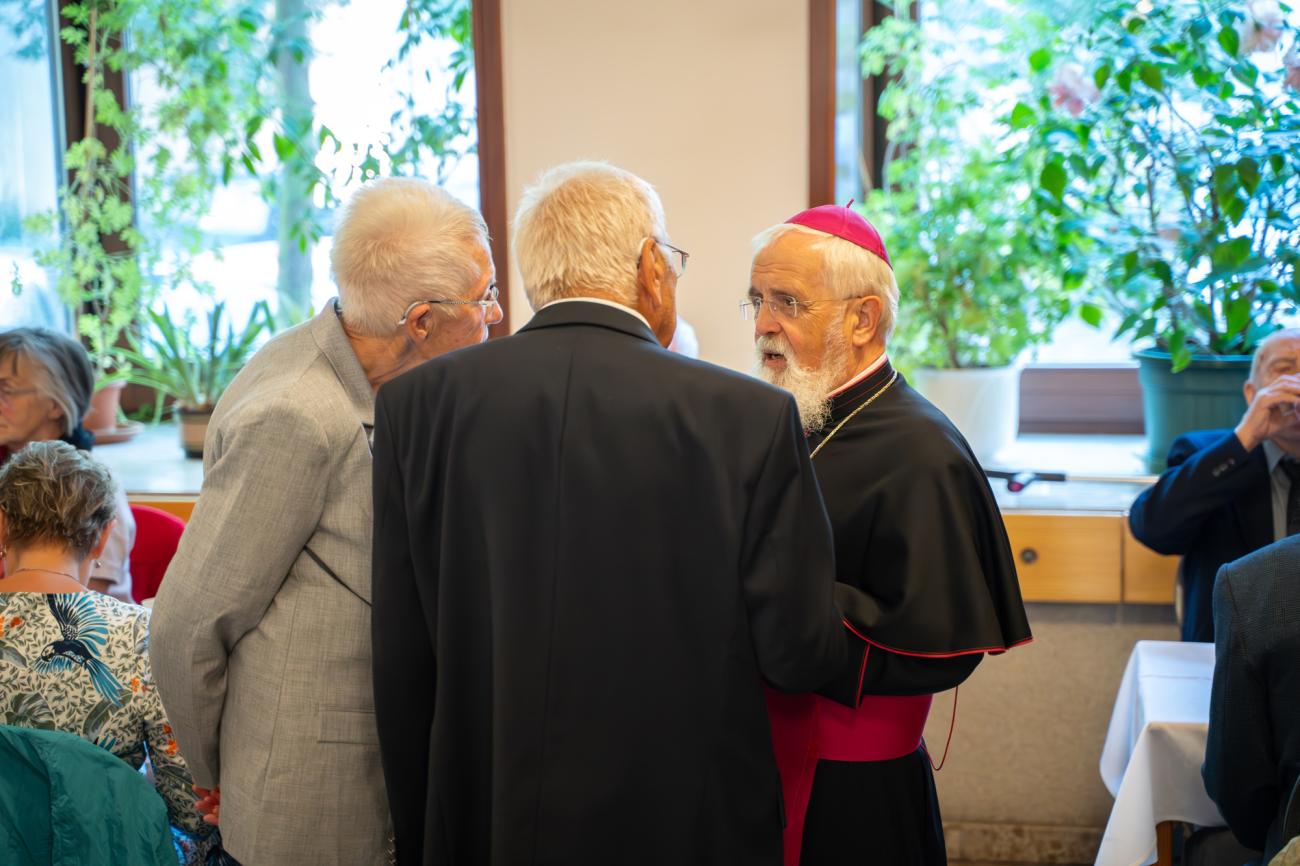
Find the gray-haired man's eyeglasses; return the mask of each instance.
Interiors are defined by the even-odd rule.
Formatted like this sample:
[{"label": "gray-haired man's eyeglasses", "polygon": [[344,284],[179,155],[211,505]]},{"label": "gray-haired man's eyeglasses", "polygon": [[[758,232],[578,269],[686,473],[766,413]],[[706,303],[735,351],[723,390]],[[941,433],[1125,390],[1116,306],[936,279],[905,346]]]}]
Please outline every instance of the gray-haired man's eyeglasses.
[{"label": "gray-haired man's eyeglasses", "polygon": [[440,304],[451,305],[475,305],[480,307],[484,314],[486,324],[491,325],[500,322],[504,316],[498,301],[499,291],[495,282],[490,284],[483,297],[477,300],[427,300],[415,301],[406,308],[403,315],[396,324],[400,326],[405,324],[414,308],[422,304],[436,305]]},{"label": "gray-haired man's eyeglasses", "polygon": [[[667,256],[670,266],[674,269],[675,276],[679,277],[683,274],[690,256],[689,253],[668,243],[655,238],[646,238],[654,241],[661,246],[670,251],[672,255]],[[637,263],[639,266],[639,257]]]}]

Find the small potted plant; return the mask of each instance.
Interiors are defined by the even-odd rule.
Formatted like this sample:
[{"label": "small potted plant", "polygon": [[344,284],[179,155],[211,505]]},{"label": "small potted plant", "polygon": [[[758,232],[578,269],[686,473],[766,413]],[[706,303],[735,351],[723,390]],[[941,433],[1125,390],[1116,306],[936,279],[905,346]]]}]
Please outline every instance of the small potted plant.
[{"label": "small potted plant", "polygon": [[1086,26],[1066,29],[1032,55],[1038,95],[1016,107],[1014,117],[1052,151],[1040,172],[1040,207],[1076,260],[1088,270],[1094,299],[1082,311],[1096,325],[1108,307],[1119,321],[1118,335],[1132,339],[1138,350],[1151,468],[1159,471],[1172,438],[1189,429],[1234,426],[1243,411],[1241,387],[1257,344],[1300,306],[1300,66],[1296,31],[1277,2],[1158,3],[1103,0]]},{"label": "small potted plant", "polygon": [[190,324],[177,325],[166,312],[147,311],[143,338],[131,336],[131,347],[123,352],[131,365],[130,382],[156,389],[160,397],[155,404],[155,422],[161,418],[166,398],[171,398],[179,421],[181,444],[188,457],[201,457],[208,422],[218,399],[251,355],[263,333],[269,330],[272,319],[268,304],[263,301],[255,305],[245,326],[238,330],[225,319],[225,302],[215,303],[207,315],[207,339],[197,341],[192,338]]},{"label": "small potted plant", "polygon": [[983,109],[986,93],[997,88],[1010,67],[998,64],[982,70],[927,69],[921,59],[938,55],[917,24],[895,16],[868,33],[861,49],[867,75],[890,74],[893,78],[882,94],[880,111],[890,123],[883,189],[869,193],[863,211],[885,237],[900,290],[900,308],[892,352],[921,391],[954,421],[983,461],[1014,440],[1018,428],[1020,360],[1026,350],[1046,342],[1071,309],[1067,282],[1051,236],[1026,223],[1035,190],[1030,169],[1036,156],[1025,135],[1013,136],[1002,126],[980,136],[961,131],[966,116]]}]

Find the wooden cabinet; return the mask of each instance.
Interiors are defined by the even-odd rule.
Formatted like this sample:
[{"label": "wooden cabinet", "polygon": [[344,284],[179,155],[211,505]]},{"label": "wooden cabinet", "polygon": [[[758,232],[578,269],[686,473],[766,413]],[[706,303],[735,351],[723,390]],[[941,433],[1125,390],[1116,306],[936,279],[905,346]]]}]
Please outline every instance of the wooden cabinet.
[{"label": "wooden cabinet", "polygon": [[1003,515],[1015,560],[1024,601],[1041,602],[1172,604],[1178,558],[1159,555],[1142,546],[1130,533],[1125,515],[1112,513],[1007,511]]},{"label": "wooden cabinet", "polygon": [[[1172,604],[1178,557],[1160,556],[1141,545],[1129,532],[1125,515],[1115,513],[1007,511],[1003,514],[1025,602]],[[150,505],[189,521],[197,496],[164,496],[141,494],[128,497],[133,504]]]},{"label": "wooden cabinet", "polygon": [[1122,597],[1122,577],[1121,518],[1108,514],[1008,512],[1004,517],[1025,601],[1064,602],[1119,603]]},{"label": "wooden cabinet", "polygon": [[1150,604],[1169,604],[1173,602],[1175,585],[1180,557],[1160,555],[1139,543],[1131,533],[1125,519],[1123,529],[1123,569],[1124,581],[1123,600],[1127,603]]}]

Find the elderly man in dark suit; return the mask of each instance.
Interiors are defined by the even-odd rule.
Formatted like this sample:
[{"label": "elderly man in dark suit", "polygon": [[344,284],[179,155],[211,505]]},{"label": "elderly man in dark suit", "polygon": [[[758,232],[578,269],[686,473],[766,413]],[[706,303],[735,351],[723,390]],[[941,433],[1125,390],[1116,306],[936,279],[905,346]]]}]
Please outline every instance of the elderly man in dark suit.
[{"label": "elderly man in dark suit", "polygon": [[1130,512],[1130,525],[1137,540],[1161,554],[1182,556],[1183,640],[1209,642],[1215,640],[1211,597],[1215,576],[1221,566],[1300,530],[1300,431],[1300,328],[1275,332],[1258,347],[1244,391],[1249,407],[1236,429],[1191,432],[1176,439],[1169,450],[1168,468],[1155,485],[1138,496]]},{"label": "elderly man in dark suit", "polygon": [[1300,534],[1280,541],[1226,566],[1219,573],[1214,590],[1216,661],[1212,692],[1209,736],[1203,774],[1208,795],[1215,801],[1236,838],[1246,847],[1263,851],[1266,864],[1287,841],[1282,834],[1285,811],[1300,770],[1300,630]]},{"label": "elderly man in dark suit", "polygon": [[669,242],[659,198],[645,180],[603,163],[577,163],[553,169],[525,194],[515,225],[516,257],[535,316],[516,336],[447,355],[387,384],[378,395],[375,432],[374,665],[379,733],[400,864],[781,864],[782,797],[765,711],[763,680],[786,690],[812,690],[840,670],[847,648],[834,602],[832,537],[792,397],[744,376],[666,351],[676,323],[675,290],[687,256]]}]

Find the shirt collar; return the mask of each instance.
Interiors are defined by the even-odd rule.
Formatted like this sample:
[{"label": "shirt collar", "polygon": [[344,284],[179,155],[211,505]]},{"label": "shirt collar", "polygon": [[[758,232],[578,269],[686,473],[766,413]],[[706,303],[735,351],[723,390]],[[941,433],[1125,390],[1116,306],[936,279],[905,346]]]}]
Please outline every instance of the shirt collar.
[{"label": "shirt collar", "polygon": [[1269,472],[1271,473],[1276,469],[1279,462],[1289,455],[1271,440],[1264,440],[1263,446]]},{"label": "shirt collar", "polygon": [[343,327],[342,313],[339,298],[333,298],[306,325],[321,352],[330,364],[363,424],[373,425],[375,394]]},{"label": "shirt collar", "polygon": [[561,304],[579,302],[597,304],[617,309],[634,317],[644,324],[653,332],[653,328],[645,317],[636,310],[623,304],[599,298],[589,297],[570,297],[553,301],[545,305],[536,312]]}]

